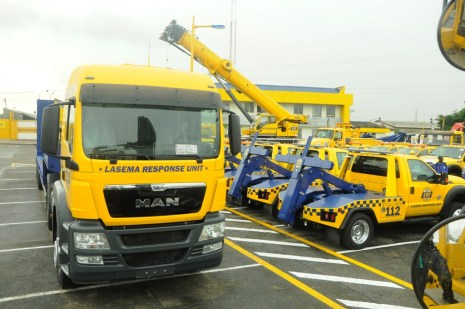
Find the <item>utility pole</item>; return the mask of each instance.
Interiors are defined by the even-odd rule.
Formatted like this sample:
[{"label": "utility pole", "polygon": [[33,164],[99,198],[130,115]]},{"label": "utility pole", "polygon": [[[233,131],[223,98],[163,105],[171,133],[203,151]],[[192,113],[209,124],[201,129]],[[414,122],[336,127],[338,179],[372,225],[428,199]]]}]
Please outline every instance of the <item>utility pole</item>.
[{"label": "utility pole", "polygon": [[234,65],[236,62],[236,0],[231,0],[231,11],[230,32],[230,49],[229,56],[230,60]]}]

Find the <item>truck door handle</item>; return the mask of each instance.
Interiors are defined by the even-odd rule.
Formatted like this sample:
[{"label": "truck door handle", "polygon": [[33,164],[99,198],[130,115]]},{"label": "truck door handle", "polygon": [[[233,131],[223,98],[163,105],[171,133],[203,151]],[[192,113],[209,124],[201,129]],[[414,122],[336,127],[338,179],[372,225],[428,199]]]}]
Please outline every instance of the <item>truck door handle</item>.
[{"label": "truck door handle", "polygon": [[415,187],[410,187],[410,194],[414,194],[414,190],[415,192],[414,188]]}]

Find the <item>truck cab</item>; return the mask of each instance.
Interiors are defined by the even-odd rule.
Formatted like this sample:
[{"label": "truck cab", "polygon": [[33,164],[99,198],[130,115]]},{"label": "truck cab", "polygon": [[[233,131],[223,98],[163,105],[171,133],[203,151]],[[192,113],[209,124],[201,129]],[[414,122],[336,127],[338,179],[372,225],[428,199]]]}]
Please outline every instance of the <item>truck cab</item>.
[{"label": "truck cab", "polygon": [[[49,195],[52,218],[52,231],[54,246],[54,261],[60,285],[65,289],[75,283],[84,284],[160,276],[214,267],[222,263],[224,228],[224,215],[220,212],[225,206],[224,150],[225,136],[220,96],[209,76],[146,66],[123,65],[119,66],[90,65],[79,67],[71,74],[66,94],[66,101],[50,105],[43,110],[41,137],[43,152],[60,160],[59,178],[51,184]],[[237,115],[229,115],[229,145],[233,154],[240,150],[240,127]],[[206,137],[205,128],[211,132]]]}]

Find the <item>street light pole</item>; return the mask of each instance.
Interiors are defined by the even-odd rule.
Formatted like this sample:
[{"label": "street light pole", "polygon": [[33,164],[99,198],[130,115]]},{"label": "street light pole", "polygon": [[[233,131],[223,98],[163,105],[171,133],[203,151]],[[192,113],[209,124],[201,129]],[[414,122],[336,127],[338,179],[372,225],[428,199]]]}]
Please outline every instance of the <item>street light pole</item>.
[{"label": "street light pole", "polygon": [[[226,27],[223,25],[219,25],[215,24],[209,25],[195,25],[195,16],[193,16],[192,19],[192,29],[191,27],[192,38],[195,38],[195,29],[198,28],[208,28],[219,29],[223,29]],[[193,72],[194,62],[194,43],[192,39],[191,43],[191,47],[190,64],[190,72]]]}]

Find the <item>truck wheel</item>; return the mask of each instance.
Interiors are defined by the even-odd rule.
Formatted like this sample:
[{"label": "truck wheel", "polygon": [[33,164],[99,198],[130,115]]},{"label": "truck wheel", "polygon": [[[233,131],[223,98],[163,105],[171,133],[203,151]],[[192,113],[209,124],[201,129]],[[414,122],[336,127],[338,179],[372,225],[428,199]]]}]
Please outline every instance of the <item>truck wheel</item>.
[{"label": "truck wheel", "polygon": [[[447,218],[450,217],[456,216],[460,215],[463,208],[464,208],[464,204],[459,202],[453,202],[451,205]],[[446,219],[445,217],[444,219]]]},{"label": "truck wheel", "polygon": [[342,232],[342,243],[346,246],[351,249],[361,249],[367,246],[373,234],[373,223],[370,217],[363,213],[357,213],[352,216],[349,221],[346,227]]},{"label": "truck wheel", "polygon": [[41,190],[42,192],[43,188],[42,183],[40,179],[40,174],[37,166],[36,169],[36,178],[38,190]]},{"label": "truck wheel", "polygon": [[294,224],[291,226],[296,229],[301,230],[308,228],[308,222],[304,219],[303,218],[303,209],[300,209],[295,212]]},{"label": "truck wheel", "polygon": [[53,193],[52,189],[53,185],[53,183],[59,179],[59,175],[55,174],[48,174],[47,177],[46,199],[45,204],[46,206],[47,224],[49,231],[52,231],[53,226],[53,218],[52,213],[51,198],[50,198]]}]

